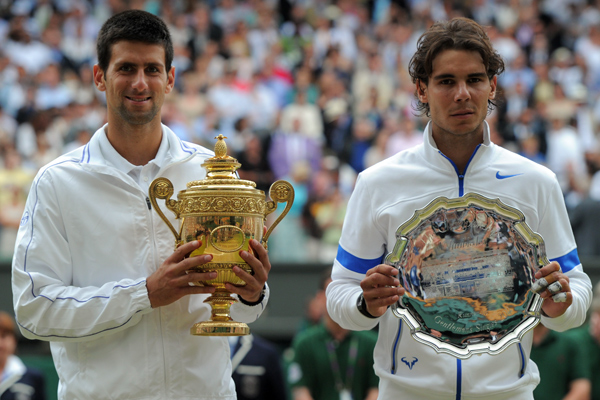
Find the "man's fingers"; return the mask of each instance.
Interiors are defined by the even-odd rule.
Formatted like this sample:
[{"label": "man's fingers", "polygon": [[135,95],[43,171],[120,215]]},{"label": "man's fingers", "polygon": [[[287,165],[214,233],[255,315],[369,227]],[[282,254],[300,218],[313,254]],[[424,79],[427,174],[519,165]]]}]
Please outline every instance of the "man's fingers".
[{"label": "man's fingers", "polygon": [[367,300],[365,296],[365,301],[369,302],[368,303],[369,308],[373,309],[374,308],[380,308],[387,307],[395,303],[399,300],[399,296],[397,295],[393,295],[388,297],[372,298],[368,300]]},{"label": "man's fingers", "polygon": [[382,264],[380,264],[375,267],[372,268],[367,271],[366,276],[368,277],[374,274],[379,274],[389,276],[393,276],[398,275],[398,270],[394,267],[388,265]]},{"label": "man's fingers", "polygon": [[178,246],[171,256],[167,259],[170,261],[175,263],[180,261],[187,257],[193,251],[200,247],[201,243],[197,240],[188,242]]},{"label": "man's fingers", "polygon": [[363,291],[363,295],[366,301],[370,301],[372,300],[388,298],[394,296],[398,296],[402,289],[398,287],[385,286],[383,287],[374,288],[368,289]]},{"label": "man's fingers", "polygon": [[[560,271],[560,265],[555,261],[554,261],[550,263],[541,268],[536,272],[535,277],[537,279],[551,275],[552,273]],[[553,283],[549,280],[548,279],[549,283]]]},{"label": "man's fingers", "polygon": [[364,292],[373,288],[386,287],[391,286],[396,287],[400,285],[399,279],[392,276],[380,274],[381,273],[372,274],[363,280],[360,285]]},{"label": "man's fingers", "polygon": [[174,280],[175,284],[181,287],[185,287],[189,286],[189,283],[201,282],[205,281],[209,281],[217,278],[217,272],[213,271],[207,272],[197,272],[192,270],[188,270],[185,275],[179,277]]}]

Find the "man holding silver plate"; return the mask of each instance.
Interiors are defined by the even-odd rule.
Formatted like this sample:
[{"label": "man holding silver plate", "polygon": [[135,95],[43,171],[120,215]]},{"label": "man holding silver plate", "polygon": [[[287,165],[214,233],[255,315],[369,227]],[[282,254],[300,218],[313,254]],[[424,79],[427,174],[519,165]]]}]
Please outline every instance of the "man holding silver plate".
[{"label": "man holding silver plate", "polygon": [[327,289],[328,312],[345,329],[364,330],[379,326],[379,335],[374,357],[381,399],[533,399],[533,390],[539,382],[538,368],[529,358],[532,341],[531,329],[538,323],[560,332],[583,324],[591,299],[591,282],[581,267],[561,191],[553,172],[493,143],[485,117],[495,106],[497,79],[505,65],[482,27],[470,19],[458,18],[435,24],[422,35],[408,69],[416,86],[417,110],[430,117],[423,144],[402,152],[360,173],[349,205],[332,275],[333,281]]}]

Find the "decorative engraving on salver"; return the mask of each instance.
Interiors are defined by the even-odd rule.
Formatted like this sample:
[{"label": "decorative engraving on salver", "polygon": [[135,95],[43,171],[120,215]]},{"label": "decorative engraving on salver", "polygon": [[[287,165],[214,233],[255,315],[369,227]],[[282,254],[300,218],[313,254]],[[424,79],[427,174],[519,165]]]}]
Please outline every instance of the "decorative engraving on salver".
[{"label": "decorative engraving on salver", "polygon": [[493,293],[511,293],[514,289],[513,268],[510,263],[510,257],[507,250],[493,250],[484,252],[479,256],[465,262],[459,262],[455,259],[423,261],[423,268],[426,272],[422,274],[421,286],[423,297],[429,299],[441,297],[462,296],[482,296]]}]

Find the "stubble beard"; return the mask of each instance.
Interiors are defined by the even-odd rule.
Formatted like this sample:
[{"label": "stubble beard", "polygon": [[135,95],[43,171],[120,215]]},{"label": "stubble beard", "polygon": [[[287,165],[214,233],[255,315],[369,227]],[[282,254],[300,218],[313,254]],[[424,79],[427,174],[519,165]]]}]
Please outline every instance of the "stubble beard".
[{"label": "stubble beard", "polygon": [[158,114],[159,108],[154,102],[151,109],[145,112],[131,112],[123,103],[118,107],[117,111],[122,120],[132,125],[144,125],[150,123],[155,117]]}]

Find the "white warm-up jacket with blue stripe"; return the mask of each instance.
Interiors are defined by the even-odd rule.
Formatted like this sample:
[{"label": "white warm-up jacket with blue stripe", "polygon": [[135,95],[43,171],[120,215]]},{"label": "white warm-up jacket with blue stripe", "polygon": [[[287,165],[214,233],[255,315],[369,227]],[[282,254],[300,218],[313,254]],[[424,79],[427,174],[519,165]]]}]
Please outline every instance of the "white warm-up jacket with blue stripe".
[{"label": "white warm-up jacket with blue stripe", "polygon": [[[189,295],[165,307],[151,308],[146,287],[146,279],[173,253],[175,238],[168,227],[151,206],[146,192],[128,175],[107,163],[100,150],[100,138],[106,135],[101,127],[86,146],[63,156],[41,169],[34,180],[20,226],[13,263],[13,289],[16,318],[22,333],[28,338],[49,341],[59,378],[59,399],[139,399],[236,400],[235,386],[231,377],[230,348],[227,338],[191,336],[190,329],[193,324],[210,318],[210,306],[203,302],[209,295]],[[171,179],[176,193],[185,189],[187,182],[205,178],[205,171],[200,165],[213,153],[197,145],[182,141],[164,125],[163,132],[168,142],[167,158],[157,175]],[[267,301],[267,295],[262,304],[251,307],[238,302],[231,307],[232,318],[241,322],[252,322],[260,315]],[[160,200],[161,208],[176,229],[180,223]]]},{"label": "white warm-up jacket with blue stripe", "polygon": [[360,314],[356,305],[361,289],[359,284],[369,269],[381,263],[385,255],[393,249],[398,228],[413,216],[415,211],[423,208],[437,197],[456,198],[472,192],[503,202],[522,211],[530,228],[543,237],[548,258],[559,262],[564,273],[569,277],[574,302],[564,315],[554,319],[542,317],[541,323],[559,332],[583,324],[591,299],[591,281],[582,269],[560,188],[554,174],[549,170],[491,142],[487,123],[484,129],[484,142],[474,152],[463,175],[459,174],[456,165],[438,150],[432,137],[430,123],[425,130],[423,144],[399,153],[360,173],[349,203],[332,275],[333,281],[327,288],[327,307],[332,318],[346,329],[359,330],[373,329],[379,323],[379,336],[375,351],[375,370],[380,379],[380,399],[400,399],[404,400],[443,399],[532,399],[532,391],[539,381],[538,367],[529,359],[533,332],[528,332],[521,342],[510,346],[499,355],[475,355],[463,361],[447,354],[439,354],[432,348],[413,339],[407,326],[389,310],[381,318],[371,319]]}]

